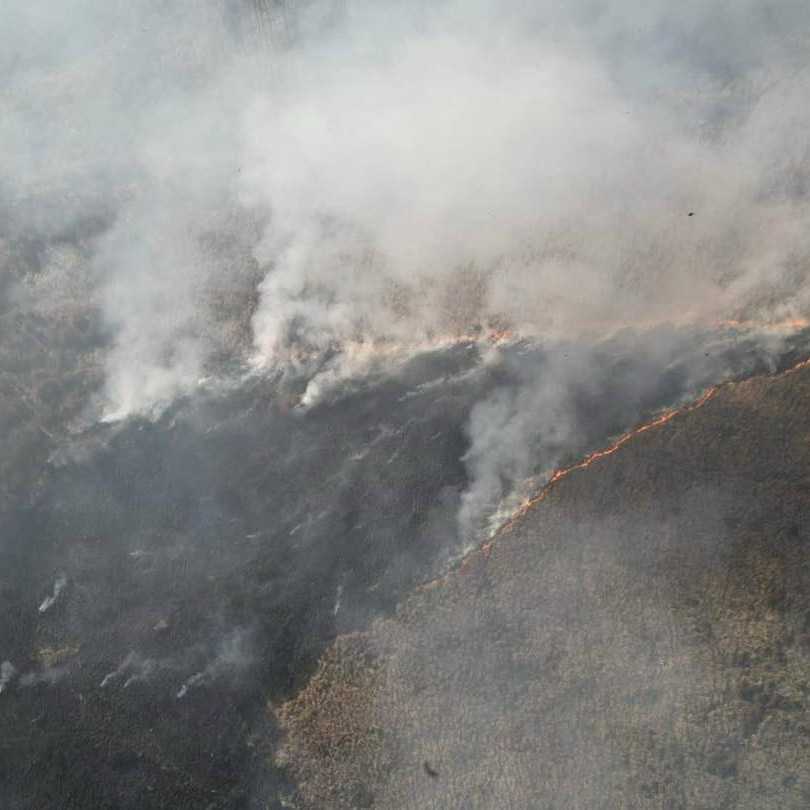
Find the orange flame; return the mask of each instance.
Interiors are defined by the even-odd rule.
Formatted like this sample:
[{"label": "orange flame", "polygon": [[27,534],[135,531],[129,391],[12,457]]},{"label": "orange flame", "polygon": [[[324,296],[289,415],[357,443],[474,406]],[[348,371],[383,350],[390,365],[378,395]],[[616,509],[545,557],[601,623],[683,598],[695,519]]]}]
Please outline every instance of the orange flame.
[{"label": "orange flame", "polygon": [[[669,422],[677,416],[696,410],[713,398],[721,386],[715,386],[706,390],[698,399],[682,407],[669,410],[659,415],[654,419],[635,428],[622,435],[607,447],[590,453],[582,460],[570,466],[557,469],[543,486],[537,494],[528,499],[520,506],[512,517],[500,528],[499,532],[506,532],[512,529],[515,523],[519,520],[530,510],[545,499],[556,484],[576,471],[588,468],[596,462],[617,452],[620,448],[639,435]],[[492,551],[488,549],[487,554]]]},{"label": "orange flame", "polygon": [[[480,559],[489,560],[498,537],[512,530],[520,519],[524,517],[530,510],[546,499],[554,487],[577,470],[583,470],[615,453],[632,439],[646,432],[671,422],[674,418],[701,408],[721,390],[739,384],[739,381],[730,380],[705,390],[698,398],[687,404],[667,411],[623,434],[607,447],[590,453],[575,464],[556,470],[537,493],[523,503],[506,523],[502,525],[494,537],[467,554],[461,562],[457,572],[464,574],[471,570],[471,565],[478,550]],[[778,374],[766,375],[772,379],[780,379],[810,366],[810,358],[799,362]],[[421,587],[429,589],[446,581],[449,573],[439,578],[426,583]]]},{"label": "orange flame", "polygon": [[[659,415],[650,421],[642,424],[622,435],[607,447],[590,453],[582,460],[572,465],[556,470],[538,492],[522,504],[511,518],[499,528],[498,534],[510,531],[524,515],[548,496],[550,492],[562,479],[566,478],[576,471],[588,468],[596,462],[617,452],[620,448],[639,435],[666,424],[676,417],[699,409],[715,396],[721,389],[735,385],[738,381],[729,381],[709,388],[695,400],[679,408],[671,409]],[[810,357],[777,374],[769,376],[773,379],[782,378],[810,366]],[[488,558],[494,540],[482,545],[480,549]]]},{"label": "orange flame", "polygon": [[720,321],[717,325],[722,328],[745,329],[758,329],[763,331],[782,332],[797,332],[810,327],[810,320],[798,317],[796,318],[788,318],[781,321],[761,321],[730,319]]},{"label": "orange flame", "polygon": [[[466,573],[471,570],[471,564],[475,556],[484,561],[489,560],[498,537],[512,530],[518,522],[532,509],[548,497],[550,493],[559,482],[577,471],[590,467],[597,462],[615,453],[634,438],[655,428],[663,426],[678,416],[692,412],[700,408],[716,396],[721,389],[736,386],[740,381],[729,381],[712,387],[703,392],[697,399],[681,407],[668,410],[648,422],[642,424],[623,434],[607,447],[590,453],[582,460],[569,466],[557,469],[535,495],[527,499],[499,529],[494,537],[466,555],[462,560],[458,569],[459,573]],[[767,376],[773,379],[779,379],[790,375],[810,366],[810,357],[779,373]],[[431,587],[445,581],[448,574],[428,583],[421,587]]]}]

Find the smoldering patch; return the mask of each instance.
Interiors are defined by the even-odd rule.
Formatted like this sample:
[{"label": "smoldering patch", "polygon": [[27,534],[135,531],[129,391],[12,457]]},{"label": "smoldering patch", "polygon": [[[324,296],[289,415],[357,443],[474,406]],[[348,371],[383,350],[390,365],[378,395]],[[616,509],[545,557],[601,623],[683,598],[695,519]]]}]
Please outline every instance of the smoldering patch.
[{"label": "smoldering patch", "polygon": [[52,609],[62,597],[68,583],[67,575],[61,572],[54,581],[52,593],[41,602],[38,609],[40,613],[45,613]]}]

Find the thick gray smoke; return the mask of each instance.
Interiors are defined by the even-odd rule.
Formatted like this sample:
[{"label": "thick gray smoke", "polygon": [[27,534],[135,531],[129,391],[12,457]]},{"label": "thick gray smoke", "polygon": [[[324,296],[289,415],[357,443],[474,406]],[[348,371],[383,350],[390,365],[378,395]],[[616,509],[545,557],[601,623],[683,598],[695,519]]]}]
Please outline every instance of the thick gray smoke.
[{"label": "thick gray smoke", "polygon": [[[542,339],[602,335],[628,324],[800,318],[809,308],[806,262],[808,81],[804,67],[810,12],[801,2],[635,3],[414,2],[313,0],[271,4],[232,0],[12,2],[7,7],[2,49],[6,89],[0,100],[0,197],[5,219],[4,246],[22,238],[40,240],[40,275],[65,276],[64,245],[81,244],[81,270],[108,330],[100,411],[108,419],[151,412],[228,363],[269,367],[314,360],[319,373],[304,398],[309,403],[332,381],[363,367],[384,346],[415,347],[435,339],[504,329]],[[531,467],[517,452],[488,466],[493,438],[517,450],[538,427],[533,409],[542,408],[555,432],[568,430],[561,388],[571,383],[569,366],[563,375],[530,382],[532,394],[500,395],[474,413],[468,464],[480,491],[497,492],[494,476],[510,479]]]},{"label": "thick gray smoke", "polygon": [[[359,340],[408,340],[481,326],[502,326],[541,336],[610,330],[619,324],[737,317],[752,310],[783,318],[804,309],[803,269],[805,201],[796,180],[806,172],[802,148],[795,143],[807,77],[795,68],[801,42],[794,33],[807,12],[781,4],[769,14],[752,2],[718,7],[618,4],[614,11],[588,4],[499,4],[481,2],[424,7],[354,4],[346,24],[302,48],[280,66],[280,90],[258,97],[246,117],[244,186],[252,203],[268,206],[270,221],[256,255],[273,268],[262,283],[262,300],[253,322],[257,351],[270,362],[291,342],[303,339],[317,348]],[[728,27],[735,31],[734,53],[722,53]]]}]

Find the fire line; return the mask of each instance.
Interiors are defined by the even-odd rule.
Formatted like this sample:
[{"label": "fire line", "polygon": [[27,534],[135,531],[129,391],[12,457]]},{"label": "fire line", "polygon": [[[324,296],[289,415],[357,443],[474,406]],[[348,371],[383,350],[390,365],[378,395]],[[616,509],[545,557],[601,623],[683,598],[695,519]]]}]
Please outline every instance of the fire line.
[{"label": "fire line", "polygon": [[[731,380],[711,387],[705,391],[696,399],[680,407],[668,410],[649,421],[638,426],[623,434],[608,446],[590,453],[580,461],[569,466],[557,469],[535,495],[526,500],[516,511],[497,531],[496,535],[490,540],[477,547],[485,559],[488,559],[498,537],[511,531],[519,521],[532,509],[545,500],[558,483],[576,471],[586,469],[602,459],[611,456],[634,438],[653,429],[671,422],[674,418],[697,410],[714,398],[721,389],[733,386],[743,381]],[[810,357],[779,373],[767,376],[774,380],[790,375],[810,366]],[[458,570],[462,572],[471,555],[467,555]]]}]

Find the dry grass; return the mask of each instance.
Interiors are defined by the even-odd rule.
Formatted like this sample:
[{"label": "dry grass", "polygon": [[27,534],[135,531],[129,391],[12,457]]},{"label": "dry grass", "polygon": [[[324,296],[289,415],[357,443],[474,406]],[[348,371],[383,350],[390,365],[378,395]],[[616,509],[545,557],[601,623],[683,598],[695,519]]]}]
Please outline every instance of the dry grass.
[{"label": "dry grass", "polygon": [[[300,807],[463,808],[706,808],[804,808],[810,805],[810,595],[810,442],[804,416],[810,397],[810,373],[805,371],[776,380],[753,381],[729,387],[704,407],[626,444],[620,453],[570,477],[494,546],[437,587],[415,591],[393,619],[377,623],[366,638],[339,639],[304,692],[278,710],[287,735],[286,762],[301,784]],[[427,775],[421,762],[429,761],[439,777]]]}]

